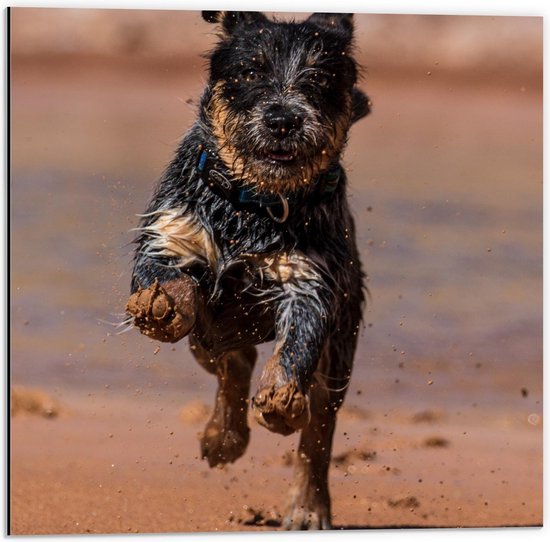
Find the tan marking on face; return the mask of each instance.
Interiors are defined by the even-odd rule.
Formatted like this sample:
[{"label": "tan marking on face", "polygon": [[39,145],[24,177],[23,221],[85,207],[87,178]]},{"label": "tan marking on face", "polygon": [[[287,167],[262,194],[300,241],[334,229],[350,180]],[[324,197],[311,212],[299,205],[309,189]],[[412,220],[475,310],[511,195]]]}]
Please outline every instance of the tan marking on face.
[{"label": "tan marking on face", "polygon": [[218,154],[225,165],[235,178],[240,179],[245,185],[252,186],[259,192],[284,195],[306,189],[321,172],[325,171],[337,160],[343,149],[346,142],[347,133],[351,124],[351,96],[347,97],[342,113],[336,121],[328,143],[319,153],[316,160],[305,163],[298,174],[287,177],[270,177],[265,167],[258,160],[253,158],[247,161],[246,167],[232,141],[232,134],[238,132],[240,120],[244,123],[245,119],[229,114],[229,104],[222,94],[224,82],[220,81],[214,87],[209,112],[213,133],[219,144]]},{"label": "tan marking on face", "polygon": [[243,162],[239,157],[228,135],[232,133],[237,127],[237,118],[231,119],[228,114],[228,103],[222,95],[224,82],[220,81],[215,86],[213,90],[213,95],[210,104],[209,110],[213,133],[219,144],[219,155],[224,164],[235,176],[244,180],[245,174],[243,170]]},{"label": "tan marking on face", "polygon": [[177,258],[181,261],[177,264],[182,267],[190,264],[197,259],[206,261],[211,268],[215,268],[218,257],[218,250],[210,235],[190,215],[179,215],[179,209],[171,209],[162,212],[154,222],[142,230],[152,238],[147,244],[147,250],[154,254]]},{"label": "tan marking on face", "polygon": [[347,134],[351,125],[351,104],[352,106],[351,96],[347,96],[344,110],[337,120],[335,122],[335,127],[333,135],[330,140],[330,144],[322,151],[319,163],[319,167],[315,173],[315,175],[329,168],[334,161],[342,152],[346,142]]}]

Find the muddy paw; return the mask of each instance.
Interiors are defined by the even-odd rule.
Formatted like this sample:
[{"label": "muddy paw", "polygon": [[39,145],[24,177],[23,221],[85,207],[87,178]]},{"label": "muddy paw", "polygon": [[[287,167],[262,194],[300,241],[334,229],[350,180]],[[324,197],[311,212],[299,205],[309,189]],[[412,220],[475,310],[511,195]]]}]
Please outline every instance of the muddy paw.
[{"label": "muddy paw", "polygon": [[321,509],[317,510],[310,510],[304,507],[296,507],[283,518],[282,526],[286,530],[327,530],[331,529],[330,514],[326,511]]},{"label": "muddy paw", "polygon": [[249,428],[245,426],[238,428],[228,428],[220,427],[216,422],[212,421],[207,424],[200,442],[202,458],[207,460],[210,467],[221,466],[235,461],[242,456],[245,451],[249,441]]},{"label": "muddy paw", "polygon": [[144,334],[156,340],[167,342],[176,342],[185,336],[195,323],[195,314],[194,291],[196,287],[191,278],[181,280],[177,290],[181,291],[183,287],[187,289],[187,300],[192,302],[182,308],[180,302],[177,307],[173,296],[168,293],[156,280],[149,288],[140,289],[129,298],[125,309],[134,319],[134,325]]},{"label": "muddy paw", "polygon": [[256,419],[262,425],[273,432],[288,435],[297,430],[304,428],[310,421],[310,416],[309,401],[308,397],[298,390],[295,381],[277,388],[273,386],[261,389],[253,399],[253,406]]}]

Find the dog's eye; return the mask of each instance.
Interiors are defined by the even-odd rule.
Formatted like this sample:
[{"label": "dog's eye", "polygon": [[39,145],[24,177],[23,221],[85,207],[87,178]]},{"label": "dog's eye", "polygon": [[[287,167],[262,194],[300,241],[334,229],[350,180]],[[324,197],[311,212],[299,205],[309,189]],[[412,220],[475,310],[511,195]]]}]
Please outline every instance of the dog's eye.
[{"label": "dog's eye", "polygon": [[314,79],[316,84],[316,85],[322,88],[326,88],[330,86],[332,79],[329,75],[321,73],[317,73]]},{"label": "dog's eye", "polygon": [[248,70],[244,70],[241,74],[241,79],[245,81],[246,82],[252,82],[256,81],[260,77],[258,72],[256,70],[252,69],[246,69]]}]

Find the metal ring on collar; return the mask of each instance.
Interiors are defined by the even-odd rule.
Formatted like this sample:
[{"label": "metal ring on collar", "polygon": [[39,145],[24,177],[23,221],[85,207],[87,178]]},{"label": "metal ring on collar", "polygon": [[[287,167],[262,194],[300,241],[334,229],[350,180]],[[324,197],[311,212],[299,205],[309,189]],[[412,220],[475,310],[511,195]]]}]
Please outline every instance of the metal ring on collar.
[{"label": "metal ring on collar", "polygon": [[283,208],[283,212],[281,217],[276,217],[273,213],[270,205],[266,209],[269,215],[275,222],[280,223],[284,223],[288,219],[289,213],[289,205],[287,200],[283,195],[279,194]]}]

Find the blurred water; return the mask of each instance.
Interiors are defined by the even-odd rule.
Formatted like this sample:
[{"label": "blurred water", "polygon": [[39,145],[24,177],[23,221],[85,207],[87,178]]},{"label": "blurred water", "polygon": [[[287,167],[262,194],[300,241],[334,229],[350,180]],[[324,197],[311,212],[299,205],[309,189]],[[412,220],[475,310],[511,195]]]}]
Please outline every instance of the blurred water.
[{"label": "blurred water", "polygon": [[[536,383],[542,357],[540,297],[541,250],[505,238],[488,252],[482,242],[476,251],[469,246],[484,228],[492,228],[499,220],[499,212],[478,205],[460,206],[460,218],[455,206],[433,202],[421,206],[407,199],[390,198],[374,210],[357,216],[363,259],[369,273],[370,298],[357,357],[354,387],[401,381],[400,401],[410,400],[403,391],[404,384],[421,389],[435,374],[446,402],[452,399],[453,380],[480,378],[476,363],[490,364],[493,370],[509,372],[513,381],[524,367],[524,381],[532,388]],[[118,322],[125,303],[131,269],[128,224],[134,218],[127,214],[127,185],[93,177],[79,179],[54,172],[40,176],[14,174],[12,189],[12,372],[14,381],[43,386],[90,388],[107,385],[114,387],[162,386],[180,390],[211,389],[214,384],[193,362],[183,345],[163,346],[155,356],[156,345],[133,330],[120,336],[105,321]],[[522,231],[533,227],[533,212],[519,211],[505,216],[508,226]],[[356,209],[371,196],[365,187],[354,188],[354,202]],[[435,242],[426,243],[422,232],[434,232]],[[463,399],[464,388],[457,386],[455,401]],[[403,361],[410,372],[398,368]]]}]

